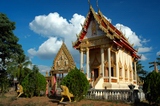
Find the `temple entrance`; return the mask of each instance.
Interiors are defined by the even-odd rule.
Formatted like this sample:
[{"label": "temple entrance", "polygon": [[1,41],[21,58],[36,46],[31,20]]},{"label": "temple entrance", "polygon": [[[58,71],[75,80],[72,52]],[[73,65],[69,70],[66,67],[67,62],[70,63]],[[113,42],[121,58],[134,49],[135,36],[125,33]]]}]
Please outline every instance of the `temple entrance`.
[{"label": "temple entrance", "polygon": [[98,77],[99,73],[99,72],[98,68],[95,68],[94,71],[94,80],[95,82]]}]

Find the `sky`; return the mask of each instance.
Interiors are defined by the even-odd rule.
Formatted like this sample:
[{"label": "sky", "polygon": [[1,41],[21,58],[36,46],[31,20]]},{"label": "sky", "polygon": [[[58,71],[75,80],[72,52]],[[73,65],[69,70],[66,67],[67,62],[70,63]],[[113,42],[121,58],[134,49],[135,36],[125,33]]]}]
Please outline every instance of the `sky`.
[{"label": "sky", "polygon": [[128,39],[131,44],[134,44],[134,48],[138,49],[138,53],[141,57],[140,61],[143,66],[145,70],[149,72],[153,70],[153,68],[149,68],[150,65],[147,63],[155,61],[157,57],[160,53],[160,32],[159,34],[160,29],[159,25],[160,25],[160,0],[90,0],[90,5],[87,0],[0,0],[0,12],[6,14],[11,21],[16,23],[16,28],[13,32],[19,39],[19,44],[21,44],[26,56],[30,57],[32,64],[37,65],[41,73],[45,75],[46,71],[49,72],[53,64],[54,59],[63,41],[64,41],[66,45],[73,57],[77,67],[79,67],[80,60],[80,56],[79,52],[72,47],[72,42],[76,41],[76,34],[80,34],[79,33],[82,27],[81,27],[89,10],[89,6],[92,5],[92,6],[96,12],[100,9],[102,13],[117,29],[121,30]]}]

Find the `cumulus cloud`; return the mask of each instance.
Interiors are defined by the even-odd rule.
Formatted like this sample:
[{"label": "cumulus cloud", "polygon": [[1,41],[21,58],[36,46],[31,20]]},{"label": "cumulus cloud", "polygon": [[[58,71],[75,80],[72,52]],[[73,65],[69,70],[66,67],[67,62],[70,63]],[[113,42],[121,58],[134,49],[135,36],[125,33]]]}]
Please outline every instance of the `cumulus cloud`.
[{"label": "cumulus cloud", "polygon": [[47,71],[49,74],[49,72],[51,68],[51,67],[43,65],[37,65],[37,66],[39,69],[40,73],[42,73],[45,77],[46,73]]},{"label": "cumulus cloud", "polygon": [[138,52],[141,53],[148,52],[152,50],[152,47],[142,47],[138,49]]},{"label": "cumulus cloud", "polygon": [[62,41],[56,40],[58,39],[54,37],[50,37],[50,38],[39,46],[38,50],[37,50],[34,48],[29,49],[28,52],[29,53],[31,57],[36,56],[37,56],[43,59],[53,58],[53,55],[56,54],[60,47],[62,43]]},{"label": "cumulus cloud", "polygon": [[141,59],[139,60],[143,61],[147,60],[146,56],[143,54],[141,55]]},{"label": "cumulus cloud", "polygon": [[29,22],[30,29],[34,31],[34,32],[46,37],[56,37],[54,36],[59,37],[65,38],[67,39],[68,37],[73,38],[75,38],[75,34],[79,32],[81,29],[80,23],[82,23],[83,24],[85,17],[77,14],[74,14],[72,18],[69,21],[61,16],[56,12],[55,13],[51,13],[47,15],[42,15],[36,16],[34,20],[30,23]]},{"label": "cumulus cloud", "polygon": [[[48,15],[42,15],[36,16],[34,20],[33,21],[29,23],[30,29],[34,31],[36,33],[44,37],[47,37],[48,39],[48,40],[42,43],[39,47],[40,48],[30,48],[28,51],[29,55],[33,57],[33,56],[37,56],[41,58],[46,59],[52,58],[55,56],[59,49],[62,43],[62,40],[66,42],[64,43],[68,46],[67,47],[76,61],[76,62],[79,61],[79,57],[76,55],[80,55],[78,51],[73,49],[72,47],[72,43],[71,42],[76,40],[76,36],[75,35],[79,33],[81,29],[81,25],[79,24],[83,24],[85,19],[85,17],[81,15],[75,13],[71,19],[69,20],[61,16],[56,12],[53,13],[49,13]],[[144,47],[143,44],[149,42],[149,40],[143,39],[142,39],[134,32],[128,27],[118,23],[114,26],[121,31],[128,39],[130,43],[135,45],[133,46],[139,48],[139,53],[150,52],[148,51],[152,50],[152,47]],[[142,56],[142,60],[146,60],[147,59],[143,54]],[[106,16],[105,18],[111,22],[111,19],[108,19]]]},{"label": "cumulus cloud", "polygon": [[128,27],[118,23],[118,24],[115,25],[115,27],[123,33],[128,40],[130,44],[134,44],[134,48],[138,48],[138,52],[140,56],[141,54],[141,61],[143,61],[147,60],[147,57],[143,54],[141,53],[146,53],[151,51],[152,49],[152,47],[146,47],[143,45],[150,41],[151,40],[144,39],[140,36],[136,35],[136,33],[131,30],[132,29]]},{"label": "cumulus cloud", "polygon": [[157,56],[160,56],[160,50],[158,53],[157,51]]},{"label": "cumulus cloud", "polygon": [[[125,36],[127,39],[128,37],[129,42],[132,44],[134,44],[134,46],[142,46],[141,41],[138,36],[137,36],[135,32],[134,32],[128,27],[118,23],[118,24],[115,25],[115,27],[121,31]],[[133,39],[134,39],[134,40],[133,41]]]},{"label": "cumulus cloud", "polygon": [[37,56],[44,59],[53,58],[54,56],[58,51],[62,43],[62,39],[64,41],[67,46],[67,47],[72,54],[75,55],[79,52],[77,51],[76,51],[72,48],[72,44],[71,42],[76,40],[76,36],[75,35],[79,33],[81,29],[82,29],[81,24],[83,24],[85,17],[81,15],[75,13],[71,19],[69,20],[66,19],[61,16],[56,12],[55,13],[51,13],[47,15],[42,15],[36,16],[34,20],[33,21],[29,23],[30,29],[34,31],[35,33],[40,34],[40,35],[48,38],[48,40],[44,42],[39,46],[38,50],[37,50],[34,48],[29,49],[28,52],[30,55],[31,56]]}]

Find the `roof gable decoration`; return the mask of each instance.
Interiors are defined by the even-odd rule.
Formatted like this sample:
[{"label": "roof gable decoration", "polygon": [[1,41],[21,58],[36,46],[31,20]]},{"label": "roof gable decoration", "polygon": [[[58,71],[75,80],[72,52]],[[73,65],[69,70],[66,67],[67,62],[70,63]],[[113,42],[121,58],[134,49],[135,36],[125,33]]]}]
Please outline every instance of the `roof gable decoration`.
[{"label": "roof gable decoration", "polygon": [[69,72],[69,70],[74,68],[75,66],[75,64],[72,56],[66,46],[64,42],[63,42],[61,47],[58,52],[54,60],[53,66],[53,70],[68,70]]},{"label": "roof gable decoration", "polygon": [[[82,24],[82,29],[79,34],[78,36],[77,34],[77,40],[74,42],[72,42],[73,47],[76,49],[78,49],[79,45],[80,45],[82,40],[86,38],[90,38],[93,35],[100,35],[98,34],[97,34],[97,30],[94,30],[97,28],[101,30],[101,32],[104,32],[106,36],[112,40],[113,40],[113,44],[114,43],[118,46],[126,48],[130,51],[133,52],[137,52],[133,47],[128,41],[121,31],[120,31],[111,24],[103,15],[99,9],[97,14],[92,7],[91,5],[90,8],[86,18],[83,25]],[[137,58],[138,58],[140,57],[136,54],[137,55],[132,55]],[[95,28],[91,26],[94,26],[94,22],[95,24],[96,22],[96,26]],[[94,21],[93,19],[95,19],[95,22]]]},{"label": "roof gable decoration", "polygon": [[94,19],[92,19],[87,30],[86,37],[85,35],[84,39],[100,36],[105,35],[105,33],[100,29],[98,24],[96,20]]}]

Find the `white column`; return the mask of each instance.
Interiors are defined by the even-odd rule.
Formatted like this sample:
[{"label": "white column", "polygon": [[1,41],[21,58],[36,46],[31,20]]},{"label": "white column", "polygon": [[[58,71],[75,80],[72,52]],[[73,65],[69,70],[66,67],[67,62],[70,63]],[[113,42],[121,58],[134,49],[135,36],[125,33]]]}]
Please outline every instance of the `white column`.
[{"label": "white column", "polygon": [[111,65],[110,52],[110,48],[108,48],[108,65],[109,77],[109,83],[111,83]]},{"label": "white column", "polygon": [[134,69],[135,73],[134,71],[135,77],[136,85],[137,83],[137,73],[136,66],[136,62],[134,60]]},{"label": "white column", "polygon": [[83,50],[81,48],[80,53],[80,69],[84,71],[83,66]]},{"label": "white column", "polygon": [[100,74],[104,77],[104,48],[101,48],[101,70]]},{"label": "white column", "polygon": [[87,63],[86,64],[86,69],[88,79],[89,77],[89,48],[87,48],[86,53],[86,61]]},{"label": "white column", "polygon": [[116,61],[116,72],[117,82],[119,82],[119,72],[118,61],[117,56],[118,58],[117,53],[116,51],[115,55]]}]

